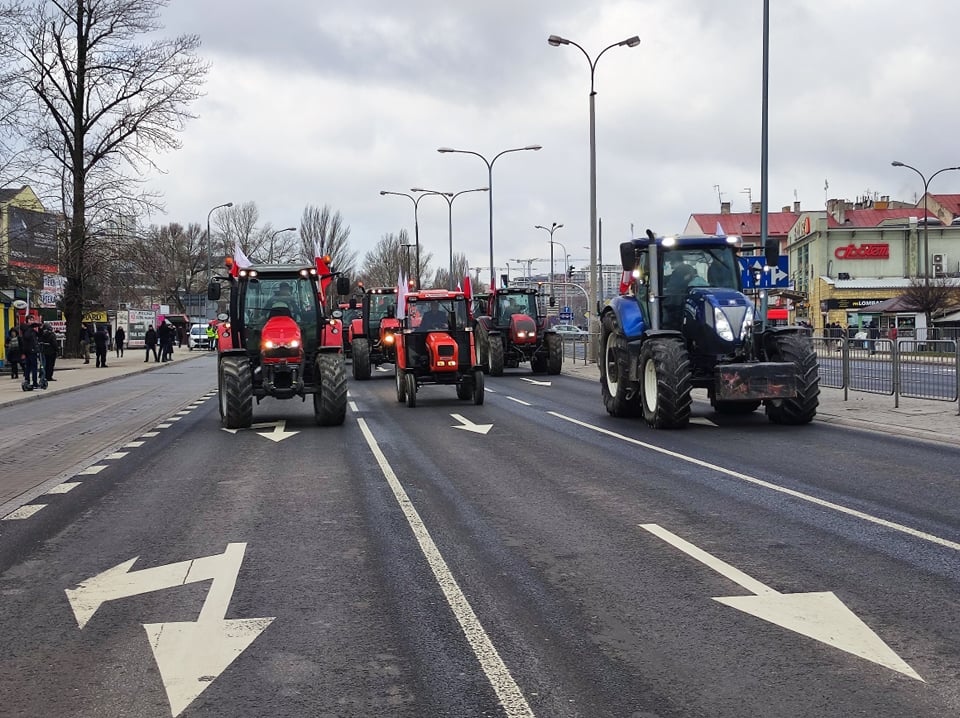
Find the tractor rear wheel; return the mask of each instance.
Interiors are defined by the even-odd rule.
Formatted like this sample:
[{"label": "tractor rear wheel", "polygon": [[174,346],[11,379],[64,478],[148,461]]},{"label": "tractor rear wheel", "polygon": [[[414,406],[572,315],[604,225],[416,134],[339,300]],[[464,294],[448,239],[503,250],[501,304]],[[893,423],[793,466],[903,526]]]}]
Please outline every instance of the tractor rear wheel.
[{"label": "tractor rear wheel", "polygon": [[603,354],[599,361],[601,392],[605,407],[609,414],[616,417],[635,417],[641,413],[640,397],[635,393],[627,397],[631,389],[629,377],[629,357],[625,339],[620,331],[618,320],[614,314],[609,313],[603,317],[601,328],[601,347]]},{"label": "tractor rear wheel", "polygon": [[416,390],[417,392],[416,378],[413,373],[407,373],[404,378],[405,382],[405,393],[406,403],[409,408],[413,408],[416,407]]},{"label": "tractor rear wheel", "polygon": [[641,346],[639,361],[643,415],[648,425],[656,429],[674,429],[686,427],[689,422],[691,407],[691,364],[686,350],[680,341],[671,339],[650,339]]},{"label": "tractor rear wheel", "polygon": [[493,376],[502,376],[504,368],[504,353],[503,344],[500,336],[490,337],[488,334],[487,339],[488,355],[489,363],[489,373]]},{"label": "tractor rear wheel", "polygon": [[316,424],[320,426],[330,426],[343,424],[346,415],[347,401],[347,385],[344,359],[342,353],[324,353],[317,356],[316,370],[318,375],[317,390],[313,395],[314,411]]},{"label": "tractor rear wheel", "polygon": [[478,370],[474,372],[474,378],[472,390],[473,394],[472,398],[475,405],[482,405],[484,402],[484,379],[482,371]]},{"label": "tractor rear wheel", "polygon": [[370,378],[371,374],[371,370],[370,349],[369,342],[366,338],[361,337],[353,340],[352,347],[352,370],[354,379],[365,380]]},{"label": "tractor rear wheel", "polygon": [[225,356],[220,359],[218,376],[220,413],[223,424],[229,429],[249,428],[252,424],[253,412],[253,387],[251,367],[248,359],[244,356]]},{"label": "tractor rear wheel", "polygon": [[558,334],[547,334],[545,340],[545,344],[547,351],[547,373],[551,375],[557,375],[561,373],[563,357],[563,348],[562,337]]},{"label": "tractor rear wheel", "polygon": [[397,402],[402,403],[406,401],[406,395],[405,375],[398,367],[395,372]]},{"label": "tractor rear wheel", "polygon": [[796,368],[796,376],[797,394],[795,398],[768,401],[766,407],[766,415],[771,422],[784,425],[797,425],[809,423],[814,419],[819,401],[819,368],[816,354],[809,339],[799,334],[781,334],[774,337],[775,347],[771,357],[774,361],[793,362]]}]

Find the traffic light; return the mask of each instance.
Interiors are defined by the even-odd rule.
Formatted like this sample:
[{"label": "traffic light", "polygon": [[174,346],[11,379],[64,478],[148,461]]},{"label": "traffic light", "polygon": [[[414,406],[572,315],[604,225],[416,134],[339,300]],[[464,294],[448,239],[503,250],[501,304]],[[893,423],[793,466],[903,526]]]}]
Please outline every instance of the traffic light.
[{"label": "traffic light", "polygon": [[568,269],[567,271],[567,275],[568,279],[572,279],[573,273],[575,268],[572,264]]}]

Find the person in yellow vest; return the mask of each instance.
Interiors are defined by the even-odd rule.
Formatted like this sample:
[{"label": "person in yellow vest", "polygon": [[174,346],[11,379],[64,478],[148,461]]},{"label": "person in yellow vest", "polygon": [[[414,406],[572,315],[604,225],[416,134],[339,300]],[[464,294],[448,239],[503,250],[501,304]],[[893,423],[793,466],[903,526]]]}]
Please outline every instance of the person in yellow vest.
[{"label": "person in yellow vest", "polygon": [[206,331],[206,335],[208,339],[208,349],[211,350],[215,349],[217,344],[217,332],[216,328],[212,325],[208,324]]}]

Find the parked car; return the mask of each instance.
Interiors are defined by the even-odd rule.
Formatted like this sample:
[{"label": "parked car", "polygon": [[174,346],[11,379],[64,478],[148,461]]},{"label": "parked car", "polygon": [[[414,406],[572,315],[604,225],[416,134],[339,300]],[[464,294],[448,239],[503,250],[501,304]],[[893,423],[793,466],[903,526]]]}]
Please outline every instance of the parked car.
[{"label": "parked car", "polygon": [[585,331],[574,325],[566,324],[558,324],[553,327],[553,330],[565,337],[575,337],[588,335],[588,332]]},{"label": "parked car", "polygon": [[201,349],[209,349],[209,339],[206,332],[206,326],[201,324],[192,324],[188,337],[188,346],[191,351],[196,348]]}]

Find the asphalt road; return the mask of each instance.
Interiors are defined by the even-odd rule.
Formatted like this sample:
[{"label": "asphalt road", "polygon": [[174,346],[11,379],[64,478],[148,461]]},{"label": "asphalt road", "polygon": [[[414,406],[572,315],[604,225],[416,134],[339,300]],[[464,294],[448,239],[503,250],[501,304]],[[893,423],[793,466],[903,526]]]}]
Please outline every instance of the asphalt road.
[{"label": "asphalt road", "polygon": [[[392,370],[350,385],[350,410],[344,427],[316,428],[310,403],[265,401],[254,413],[258,428],[232,433],[219,428],[212,357],[192,361],[157,390],[166,414],[150,421],[134,410],[143,397],[103,399],[95,462],[73,462],[80,475],[61,473],[70,490],[39,495],[30,504],[45,506],[28,518],[0,522],[0,714],[14,716],[517,716],[605,718],[667,716],[960,716],[960,523],[956,471],[960,450],[822,424],[781,428],[756,415],[720,419],[698,402],[688,431],[658,432],[603,414],[596,384],[567,376],[543,377],[519,369],[488,381],[485,405],[459,401],[451,388],[424,387],[414,410],[396,402]],[[76,433],[71,416],[121,382],[37,401],[51,426]],[[3,426],[14,422],[18,407],[0,410]]]}]

